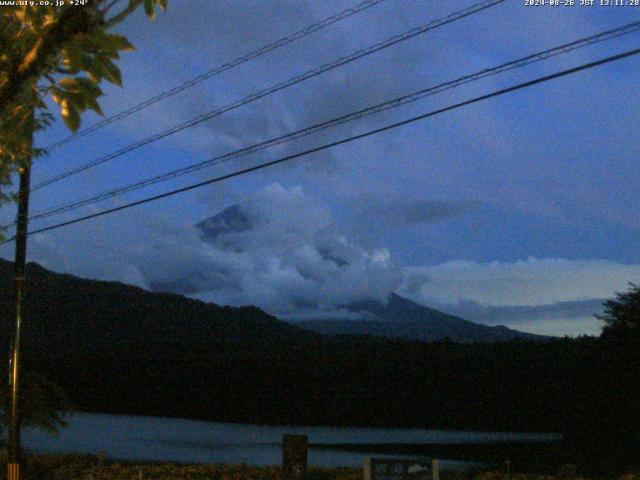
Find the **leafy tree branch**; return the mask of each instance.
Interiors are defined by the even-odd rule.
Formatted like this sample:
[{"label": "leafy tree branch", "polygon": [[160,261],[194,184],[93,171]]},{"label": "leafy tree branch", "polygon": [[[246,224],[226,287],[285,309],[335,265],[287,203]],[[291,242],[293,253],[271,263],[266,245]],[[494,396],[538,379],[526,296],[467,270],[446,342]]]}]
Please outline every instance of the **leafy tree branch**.
[{"label": "leafy tree branch", "polygon": [[30,139],[33,131],[46,127],[52,121],[44,100],[49,94],[59,106],[62,119],[73,132],[80,127],[81,113],[89,108],[102,115],[97,99],[103,94],[100,85],[102,79],[121,86],[121,73],[116,64],[121,52],[134,49],[126,37],[108,32],[109,29],[121,22],[142,5],[149,18],[154,19],[156,7],[166,10],[168,0],[94,0],[84,6],[20,6],[6,7],[0,10],[0,120],[0,201],[9,199],[2,187],[10,186],[10,176],[26,159],[33,156]]}]

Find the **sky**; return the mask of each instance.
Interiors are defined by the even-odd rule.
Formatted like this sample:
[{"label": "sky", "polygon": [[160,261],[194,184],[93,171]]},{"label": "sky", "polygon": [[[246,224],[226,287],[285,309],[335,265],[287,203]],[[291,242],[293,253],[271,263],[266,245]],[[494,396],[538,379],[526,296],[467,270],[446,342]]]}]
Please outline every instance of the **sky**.
[{"label": "sky", "polygon": [[[183,293],[207,301],[236,305],[253,304],[284,318],[346,316],[345,305],[371,297],[383,301],[394,291],[417,302],[479,322],[550,335],[599,334],[601,302],[640,280],[638,132],[640,58],[635,57],[478,103],[273,167],[114,214],[30,237],[28,258],[56,271]],[[418,90],[640,19],[640,7],[622,6],[527,6],[520,0],[509,1],[327,72],[33,193],[30,210],[34,213],[185,166]],[[388,0],[222,74],[56,150],[33,165],[33,184],[385,39],[474,4],[466,0],[444,1]],[[139,11],[118,27],[137,48],[121,57],[124,87],[106,86],[101,105],[108,116],[357,3],[353,1],[281,0],[171,1],[167,12],[151,22]],[[31,223],[32,230],[311,148],[531,79],[638,47],[639,32],[454,89],[426,99],[66,214]],[[196,225],[232,207],[247,223],[247,228],[207,240]],[[61,121],[35,138],[42,147],[69,135]],[[2,223],[15,217],[13,205],[0,210]],[[83,127],[100,120],[91,112],[83,117]],[[12,244],[0,247],[1,257],[12,258]]]}]

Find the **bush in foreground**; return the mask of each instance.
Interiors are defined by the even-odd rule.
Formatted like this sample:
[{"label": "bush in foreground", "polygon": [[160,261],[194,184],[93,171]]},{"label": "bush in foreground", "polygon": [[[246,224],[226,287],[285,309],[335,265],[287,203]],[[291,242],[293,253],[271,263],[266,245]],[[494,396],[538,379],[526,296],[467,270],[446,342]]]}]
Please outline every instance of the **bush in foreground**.
[{"label": "bush in foreground", "polygon": [[[276,467],[258,467],[254,466],[214,464],[208,465],[182,465],[167,463],[143,464],[108,462],[102,462],[99,457],[87,455],[39,455],[26,458],[23,476],[25,480],[213,480],[283,480],[281,470]],[[311,468],[304,480],[361,480],[362,474],[358,469],[338,468],[327,469]],[[6,479],[6,472],[3,464],[0,479]]]},{"label": "bush in foreground", "polygon": [[[144,464],[109,462],[104,462],[100,457],[88,455],[34,455],[26,459],[23,475],[24,480],[285,480],[279,467],[264,467],[241,465],[210,464],[194,465],[183,465],[167,463],[150,463]],[[441,472],[441,480],[592,480],[588,477],[579,475],[574,466],[568,465],[560,468],[556,475],[549,475],[514,473],[508,474],[503,470],[456,472],[450,471]],[[310,468],[303,480],[362,480],[362,470],[354,468]],[[621,480],[640,480],[640,475],[636,473],[627,473],[620,476],[606,476],[598,478]],[[6,471],[3,464],[0,473],[0,480],[6,480]],[[420,476],[413,480],[423,480]]]}]

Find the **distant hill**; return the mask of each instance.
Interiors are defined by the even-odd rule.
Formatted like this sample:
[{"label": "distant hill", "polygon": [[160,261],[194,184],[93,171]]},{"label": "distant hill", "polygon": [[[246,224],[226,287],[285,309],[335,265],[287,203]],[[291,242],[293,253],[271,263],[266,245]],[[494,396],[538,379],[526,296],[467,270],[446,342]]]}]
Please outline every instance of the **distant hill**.
[{"label": "distant hill", "polygon": [[[96,281],[50,271],[35,263],[28,263],[26,275],[27,279],[22,328],[22,363],[24,373],[38,372],[62,386],[77,409],[110,413],[170,416],[235,421],[282,423],[289,405],[285,401],[290,395],[288,389],[273,393],[270,389],[280,381],[291,382],[287,370],[282,368],[282,352],[292,352],[302,344],[305,349],[323,339],[323,335],[306,331],[281,321],[254,307],[222,307],[174,294],[153,292],[117,282]],[[13,263],[0,259],[0,338],[3,352],[7,351],[10,328]]]},{"label": "distant hill", "polygon": [[[238,308],[222,307],[172,294],[156,293],[115,282],[94,281],[52,272],[30,262],[27,269],[27,291],[24,307],[20,372],[25,376],[36,374],[62,387],[76,410],[119,414],[150,415],[260,424],[363,426],[509,431],[561,431],[590,442],[594,432],[604,432],[606,442],[579,450],[594,459],[609,444],[617,455],[620,443],[610,442],[610,432],[637,432],[638,411],[640,362],[637,345],[615,349],[595,338],[565,339],[543,342],[523,340],[487,343],[421,342],[361,335],[328,336],[289,325],[254,307]],[[401,329],[419,320],[426,324],[434,314],[438,324],[466,325],[470,323],[429,309],[395,296],[387,305],[371,303],[356,307]],[[0,259],[0,338],[6,355],[10,321],[12,264]]]},{"label": "distant hill", "polygon": [[347,309],[352,312],[362,315],[362,319],[341,319],[293,321],[294,325],[308,330],[331,335],[343,334],[366,335],[433,342],[447,339],[461,343],[507,341],[518,339],[529,340],[546,340],[550,337],[541,336],[517,331],[503,326],[490,326],[478,324],[416,303],[394,293],[386,304],[374,300],[351,305]]},{"label": "distant hill", "polygon": [[[67,348],[79,345],[112,342],[175,342],[185,344],[208,344],[212,342],[263,340],[271,342],[305,339],[309,337],[309,333],[283,322],[255,307],[223,307],[175,294],[153,292],[121,283],[91,280],[81,278],[71,275],[52,272],[35,263],[28,263],[27,268],[28,286],[25,305],[25,317],[38,320],[25,322],[26,330],[25,341],[43,345],[66,344]],[[13,264],[0,258],[0,314],[9,314],[11,305],[11,281]]]},{"label": "distant hill", "polygon": [[[582,343],[524,341],[464,344],[452,342],[429,343],[362,335],[322,335],[281,321],[254,307],[222,307],[177,295],[153,292],[116,282],[96,281],[55,273],[31,262],[27,269],[27,291],[24,306],[22,338],[22,372],[42,374],[64,388],[76,409],[96,412],[196,418],[219,421],[278,424],[396,426],[506,430],[553,430],[566,414],[564,408],[574,396],[586,394],[563,380],[574,375]],[[10,320],[12,263],[0,260],[0,336],[6,353]],[[387,305],[358,305],[381,317],[388,311],[395,312],[397,322],[430,310],[397,297]],[[592,363],[584,363],[585,376]]]}]

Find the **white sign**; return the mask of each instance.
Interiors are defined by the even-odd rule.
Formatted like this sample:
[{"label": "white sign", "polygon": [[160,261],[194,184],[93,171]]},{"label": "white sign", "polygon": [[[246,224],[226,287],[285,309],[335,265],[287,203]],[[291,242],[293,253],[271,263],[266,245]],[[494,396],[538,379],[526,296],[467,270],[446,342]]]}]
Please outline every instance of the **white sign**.
[{"label": "white sign", "polygon": [[422,459],[394,458],[382,458],[366,457],[364,461],[364,480],[439,480],[439,467],[437,459],[430,460]]}]

